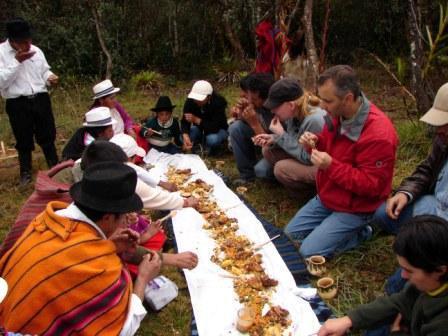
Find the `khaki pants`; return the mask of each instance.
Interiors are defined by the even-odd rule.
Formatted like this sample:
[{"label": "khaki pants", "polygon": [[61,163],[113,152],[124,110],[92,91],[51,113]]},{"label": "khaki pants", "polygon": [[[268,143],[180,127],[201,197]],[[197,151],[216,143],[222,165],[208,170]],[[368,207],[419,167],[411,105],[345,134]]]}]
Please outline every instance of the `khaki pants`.
[{"label": "khaki pants", "polygon": [[315,192],[315,180],[317,169],[315,166],[309,166],[301,163],[297,160],[293,158],[282,149],[277,147],[272,148],[263,148],[263,156],[274,168],[274,174],[275,178],[291,192],[295,194],[300,191],[301,195],[304,191],[309,192]]}]

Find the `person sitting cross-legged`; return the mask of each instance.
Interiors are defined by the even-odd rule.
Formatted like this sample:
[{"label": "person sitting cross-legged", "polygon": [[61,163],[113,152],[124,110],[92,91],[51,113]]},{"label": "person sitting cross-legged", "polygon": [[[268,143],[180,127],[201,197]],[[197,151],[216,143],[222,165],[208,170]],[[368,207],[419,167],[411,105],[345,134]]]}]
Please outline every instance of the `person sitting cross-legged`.
[{"label": "person sitting cross-legged", "polygon": [[126,227],[126,213],[140,210],[144,204],[135,192],[137,177],[135,171],[122,163],[112,162],[103,162],[87,168],[81,182],[74,184],[70,189],[70,194],[74,202],[70,204],[59,202],[50,202],[44,211],[29,224],[22,235],[0,260],[0,276],[6,280],[9,286],[9,291],[1,306],[0,315],[0,324],[8,330],[33,335],[61,335],[65,334],[90,335],[100,334],[115,335],[134,335],[146,313],[142,303],[145,288],[148,282],[158,274],[161,266],[161,258],[156,254],[149,254],[142,259],[134,285],[118,254],[131,248],[136,248],[139,235]]},{"label": "person sitting cross-legged", "polygon": [[372,231],[368,224],[377,208],[387,197],[391,190],[396,151],[398,143],[396,132],[390,119],[362,93],[357,77],[353,69],[345,64],[328,68],[318,79],[318,91],[322,106],[330,115],[325,117],[326,123],[321,134],[306,132],[300,137],[300,143],[310,151],[310,161],[318,168],[316,178],[317,196],[304,205],[286,226],[285,231],[292,239],[301,242],[300,252],[305,258],[315,254],[330,257],[336,253],[354,248],[361,242],[371,237]]},{"label": "person sitting cross-legged", "polygon": [[336,319],[327,320],[316,335],[320,336],[343,336],[350,330],[371,329],[383,324],[389,325],[380,333],[374,333],[378,336],[399,335],[426,336],[448,336],[448,222],[442,218],[430,215],[424,215],[410,219],[399,231],[393,244],[393,249],[402,268],[402,276],[409,281],[403,290],[393,295],[379,298],[370,303],[359,306],[349,312],[347,316]]}]

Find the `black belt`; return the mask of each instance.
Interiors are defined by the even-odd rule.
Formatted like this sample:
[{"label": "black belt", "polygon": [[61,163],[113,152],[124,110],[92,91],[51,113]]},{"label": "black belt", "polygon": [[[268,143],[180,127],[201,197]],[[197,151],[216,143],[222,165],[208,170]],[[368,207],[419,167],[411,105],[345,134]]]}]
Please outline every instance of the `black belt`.
[{"label": "black belt", "polygon": [[34,99],[38,96],[40,95],[47,94],[47,92],[40,92],[38,93],[37,93],[30,95],[25,96],[23,95],[20,96],[15,98],[10,98],[11,100],[18,99],[26,99],[30,100]]}]

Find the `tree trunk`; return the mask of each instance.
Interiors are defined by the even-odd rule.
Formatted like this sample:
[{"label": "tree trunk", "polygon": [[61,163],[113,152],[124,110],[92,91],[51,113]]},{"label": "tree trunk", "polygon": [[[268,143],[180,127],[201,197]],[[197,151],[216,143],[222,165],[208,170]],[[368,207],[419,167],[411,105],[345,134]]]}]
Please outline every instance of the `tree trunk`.
[{"label": "tree trunk", "polygon": [[420,31],[421,23],[419,12],[418,2],[414,0],[408,0],[408,10],[409,32],[410,52],[411,74],[412,74],[411,81],[411,93],[415,96],[418,114],[420,115],[426,112],[430,108],[432,103],[428,93],[428,82],[423,78],[421,69],[422,69],[424,58],[421,33]]},{"label": "tree trunk", "polygon": [[304,27],[305,31],[305,43],[307,51],[307,58],[311,61],[312,65],[312,82],[311,84],[314,89],[316,88],[317,78],[319,71],[319,63],[315,45],[314,38],[312,20],[313,0],[306,0],[304,9],[303,22]]},{"label": "tree trunk", "polygon": [[329,20],[331,9],[330,4],[331,0],[327,0],[326,5],[326,10],[324,24],[322,35],[322,43],[319,58],[319,73],[323,72],[325,68],[325,57],[326,59],[325,51],[327,44],[328,32],[328,28]]},{"label": "tree trunk", "polygon": [[90,5],[95,24],[98,41],[99,41],[101,48],[103,52],[106,56],[107,61],[106,66],[106,73],[105,78],[110,80],[111,76],[112,68],[113,66],[112,57],[107,47],[103,37],[102,30],[101,18],[97,5],[95,1],[88,1],[89,5]]}]

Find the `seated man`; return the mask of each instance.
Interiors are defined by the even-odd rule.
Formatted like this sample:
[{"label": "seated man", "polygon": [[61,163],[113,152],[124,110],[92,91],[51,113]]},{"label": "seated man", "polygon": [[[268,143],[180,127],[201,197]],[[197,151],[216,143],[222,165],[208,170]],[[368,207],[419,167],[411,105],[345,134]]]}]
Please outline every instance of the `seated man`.
[{"label": "seated man", "polygon": [[402,276],[408,280],[408,285],[400,292],[388,297],[381,297],[370,303],[362,305],[349,312],[347,316],[341,318],[327,320],[316,335],[321,336],[329,336],[344,335],[351,329],[370,329],[386,323],[391,326],[380,335],[410,335],[433,336],[448,336],[448,244],[448,222],[441,218],[429,215],[414,217],[404,226],[400,230],[392,247],[402,268]]},{"label": "seated man", "polygon": [[402,222],[413,216],[424,214],[433,214],[444,218],[448,220],[448,213],[446,192],[448,184],[447,164],[448,146],[448,82],[438,90],[433,106],[420,120],[432,126],[436,126],[436,133],[431,152],[427,158],[421,163],[416,168],[412,175],[403,180],[393,196],[376,211],[373,222],[386,231],[395,234]]},{"label": "seated man", "polygon": [[360,88],[356,74],[350,66],[338,65],[328,69],[318,79],[318,90],[322,106],[331,116],[326,116],[326,124],[320,136],[306,131],[300,138],[300,142],[311,150],[311,161],[318,169],[316,178],[317,196],[302,207],[284,230],[291,238],[302,242],[300,249],[301,254],[306,257],[317,254],[327,256],[353,248],[371,236],[371,229],[367,225],[377,207],[386,199],[391,190],[393,171],[398,140],[392,123],[387,116],[365,97]]},{"label": "seated man", "polygon": [[[108,162],[95,165],[86,170],[83,180],[70,188],[70,193],[75,203],[50,202],[44,211],[33,220],[13,246],[0,260],[0,274],[9,284],[9,291],[2,305],[0,313],[0,324],[10,331],[36,335],[54,335],[71,334],[92,335],[96,334],[121,335],[133,335],[138,328],[146,312],[142,304],[146,283],[158,274],[161,264],[160,257],[156,254],[151,254],[144,257],[139,267],[138,275],[134,287],[128,273],[117,254],[137,243],[138,237],[129,229],[120,229],[126,222],[126,213],[140,210],[143,206],[141,200],[135,193],[137,178],[135,171],[121,163]],[[107,239],[112,236],[117,237],[118,228],[120,238],[114,241]]]},{"label": "seated man", "polygon": [[226,115],[227,101],[215,91],[210,83],[203,80],[195,82],[184,105],[183,112],[183,117],[181,121],[181,126],[184,148],[187,149],[192,149],[194,144],[200,144],[205,143],[207,155],[215,155],[219,149],[219,147],[226,139],[228,135],[227,131],[228,127]]},{"label": "seated man", "polygon": [[[268,96],[268,92],[274,81],[273,75],[266,73],[256,73],[248,76],[247,83],[248,91],[247,98],[241,98],[238,107],[240,108],[232,111],[235,115],[236,120],[229,128],[230,142],[234,155],[240,178],[234,181],[234,184],[243,184],[251,182],[255,179],[255,166],[257,163],[256,152],[256,148],[251,138],[256,134],[270,133],[269,126],[273,117],[271,111],[265,108],[263,105]],[[264,167],[258,167],[260,170]]]}]

